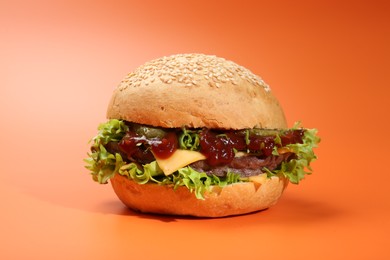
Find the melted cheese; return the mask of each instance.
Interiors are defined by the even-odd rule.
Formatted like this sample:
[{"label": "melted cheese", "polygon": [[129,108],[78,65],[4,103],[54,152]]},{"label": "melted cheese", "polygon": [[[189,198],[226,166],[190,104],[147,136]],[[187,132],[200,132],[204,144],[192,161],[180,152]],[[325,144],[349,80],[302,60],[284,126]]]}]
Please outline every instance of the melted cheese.
[{"label": "melted cheese", "polygon": [[184,167],[192,163],[197,161],[206,159],[206,157],[202,154],[200,152],[187,150],[176,150],[170,157],[165,159],[161,159],[156,157],[156,160],[160,168],[164,173],[166,175],[172,174],[173,173],[179,169]]},{"label": "melted cheese", "polygon": [[256,192],[267,180],[267,175],[265,174],[260,174],[262,175],[253,176],[249,177],[249,179],[254,185]]},{"label": "melted cheese", "polygon": [[264,184],[265,183],[267,179],[267,175],[265,174],[259,174],[261,175],[253,176],[249,177],[249,180],[256,183],[260,184]]}]

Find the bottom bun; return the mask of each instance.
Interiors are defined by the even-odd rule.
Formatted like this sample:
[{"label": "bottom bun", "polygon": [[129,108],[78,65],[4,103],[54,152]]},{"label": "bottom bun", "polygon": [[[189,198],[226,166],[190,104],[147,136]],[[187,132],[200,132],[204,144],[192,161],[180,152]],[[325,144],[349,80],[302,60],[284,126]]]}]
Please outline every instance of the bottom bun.
[{"label": "bottom bun", "polygon": [[204,194],[205,200],[197,199],[186,187],[182,186],[174,190],[172,186],[153,184],[139,184],[119,174],[115,174],[111,181],[112,186],[119,199],[128,207],[134,210],[146,213],[151,213],[175,215],[182,215],[202,217],[221,217],[233,215],[238,215],[253,212],[265,209],[275,204],[279,199],[288,183],[285,178],[272,177],[267,179],[263,184],[256,184],[252,182],[245,182],[228,185],[222,188],[213,185],[210,191]]}]

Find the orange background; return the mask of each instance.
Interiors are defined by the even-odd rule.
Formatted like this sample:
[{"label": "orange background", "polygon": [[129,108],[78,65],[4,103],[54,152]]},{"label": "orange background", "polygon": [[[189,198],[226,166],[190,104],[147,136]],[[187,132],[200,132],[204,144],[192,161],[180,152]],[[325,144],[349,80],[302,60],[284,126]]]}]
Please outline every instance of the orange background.
[{"label": "orange background", "polygon": [[[0,1],[0,161],[0,259],[170,259],[389,259],[390,206],[388,157],[389,138],[390,8],[388,1],[208,1],[101,1]],[[87,142],[96,132],[97,125],[105,120],[105,111],[112,90],[127,73],[148,60],[166,55],[187,52],[198,52],[218,55],[234,61],[260,75],[270,86],[284,107],[290,125],[300,119],[306,127],[318,127],[322,142],[316,152],[320,159],[313,164],[314,174],[297,186],[290,185],[278,204],[267,211],[237,217],[217,219],[196,219],[138,214],[125,209],[108,185],[103,186],[92,182],[83,162],[89,148]]]}]

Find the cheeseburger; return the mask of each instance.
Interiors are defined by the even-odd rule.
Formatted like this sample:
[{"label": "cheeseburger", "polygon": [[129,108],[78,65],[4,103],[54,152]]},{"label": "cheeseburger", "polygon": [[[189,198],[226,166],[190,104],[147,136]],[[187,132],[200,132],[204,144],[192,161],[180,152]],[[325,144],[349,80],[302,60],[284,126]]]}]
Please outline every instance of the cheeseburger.
[{"label": "cheeseburger", "polygon": [[125,77],[114,91],[108,106],[107,115],[108,121],[98,126],[98,133],[92,140],[92,146],[86,162],[94,180],[103,184],[110,182],[119,199],[127,206],[136,211],[161,214],[184,215],[203,217],[219,217],[249,213],[265,209],[275,204],[289,182],[298,184],[307,174],[311,174],[310,164],[316,157],[313,151],[319,141],[316,129],[306,129],[297,124],[288,129],[283,110],[267,84],[260,78],[247,69],[223,58],[200,54],[181,54],[152,60],[139,67]]}]

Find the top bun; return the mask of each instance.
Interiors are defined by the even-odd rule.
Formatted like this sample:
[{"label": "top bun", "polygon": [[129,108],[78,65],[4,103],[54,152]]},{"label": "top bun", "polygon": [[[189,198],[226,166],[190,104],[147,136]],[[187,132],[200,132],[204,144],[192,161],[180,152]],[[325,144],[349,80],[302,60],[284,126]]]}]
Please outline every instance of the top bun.
[{"label": "top bun", "polygon": [[146,63],[127,75],[115,90],[108,107],[107,115],[108,119],[120,119],[136,123],[169,128],[183,127],[196,128],[240,129],[251,128],[286,128],[287,125],[283,110],[271,92],[270,87],[259,77],[247,69],[233,62],[214,56],[199,54],[179,54],[153,60]]}]

